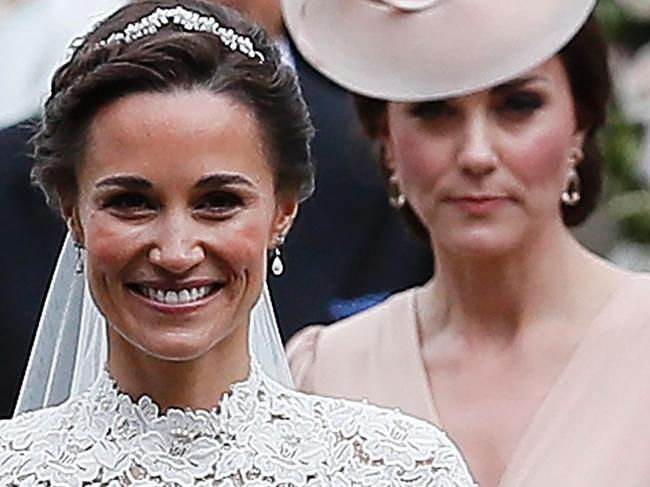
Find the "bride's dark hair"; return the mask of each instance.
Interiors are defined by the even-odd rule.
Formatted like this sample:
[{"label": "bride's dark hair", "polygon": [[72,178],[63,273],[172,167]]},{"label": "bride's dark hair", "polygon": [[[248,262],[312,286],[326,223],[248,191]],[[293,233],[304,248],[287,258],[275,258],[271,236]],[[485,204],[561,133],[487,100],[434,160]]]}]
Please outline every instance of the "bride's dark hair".
[{"label": "bride's dark hair", "polygon": [[[84,159],[90,123],[99,109],[122,97],[139,92],[172,92],[180,90],[206,89],[216,94],[226,94],[253,110],[262,129],[275,177],[276,191],[291,192],[301,199],[308,197],[313,189],[314,172],[309,145],[314,131],[293,69],[282,64],[279,52],[271,43],[262,29],[249,22],[230,9],[199,0],[142,0],[129,3],[100,23],[86,36],[78,40],[71,59],[55,73],[39,129],[33,140],[36,163],[32,172],[33,181],[42,188],[50,205],[65,214],[75,202],[77,194],[76,168]],[[200,15],[214,18],[221,24],[251,38],[256,50],[263,54],[265,62],[230,49],[214,34],[183,30],[169,24],[155,33],[127,43],[113,42],[103,46],[100,42],[160,8],[172,8],[179,5]]]}]

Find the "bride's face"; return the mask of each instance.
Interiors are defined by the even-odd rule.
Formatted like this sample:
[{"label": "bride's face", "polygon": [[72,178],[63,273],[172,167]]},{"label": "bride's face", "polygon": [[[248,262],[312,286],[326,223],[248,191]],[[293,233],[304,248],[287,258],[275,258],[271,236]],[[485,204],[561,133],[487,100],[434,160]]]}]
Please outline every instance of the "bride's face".
[{"label": "bride's face", "polygon": [[86,267],[92,293],[97,304],[109,323],[109,331],[139,351],[164,360],[190,360],[200,357],[236,336],[245,337],[249,314],[259,295],[266,273],[266,257],[278,234],[287,230],[296,208],[295,199],[277,196],[274,185],[274,176],[258,122],[251,110],[228,97],[203,91],[137,94],[119,100],[102,109],[94,118],[90,128],[88,148],[77,175],[79,194],[72,220],[73,229],[87,251]]}]

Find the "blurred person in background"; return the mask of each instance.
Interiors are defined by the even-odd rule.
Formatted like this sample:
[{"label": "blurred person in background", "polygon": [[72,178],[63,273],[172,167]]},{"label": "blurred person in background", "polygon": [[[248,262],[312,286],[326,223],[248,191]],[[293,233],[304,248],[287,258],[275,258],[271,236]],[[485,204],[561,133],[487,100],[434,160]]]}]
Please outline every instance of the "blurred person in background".
[{"label": "blurred person in background", "polygon": [[650,399],[650,278],[615,267],[584,248],[568,229],[583,222],[595,208],[601,191],[601,156],[596,135],[605,122],[611,87],[606,45],[592,16],[594,0],[480,1],[446,0],[284,0],[285,22],[303,54],[321,71],[358,94],[357,106],[368,135],[379,145],[392,203],[435,250],[436,275],[427,285],[410,289],[367,311],[329,327],[311,327],[296,335],[287,347],[298,388],[330,396],[359,399],[399,409],[434,423],[456,440],[479,484],[485,487],[638,487],[650,485],[650,415],[646,409]]},{"label": "blurred person in background", "polygon": [[56,67],[65,59],[68,47],[74,39],[82,34],[105,13],[111,11],[125,1],[123,0],[15,0],[4,4],[4,13],[0,15],[0,71],[3,75],[0,79],[0,129],[12,126],[39,115],[42,102],[49,90],[49,80]]}]

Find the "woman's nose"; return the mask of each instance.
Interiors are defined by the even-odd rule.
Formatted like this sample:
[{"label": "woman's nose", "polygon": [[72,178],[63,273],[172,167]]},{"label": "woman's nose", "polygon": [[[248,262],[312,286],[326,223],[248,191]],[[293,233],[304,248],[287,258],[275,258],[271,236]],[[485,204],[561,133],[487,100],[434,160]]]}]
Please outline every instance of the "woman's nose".
[{"label": "woman's nose", "polygon": [[149,261],[154,265],[172,273],[180,274],[188,272],[202,262],[206,257],[204,248],[196,228],[192,224],[177,218],[171,222],[169,218],[163,223],[148,254]]},{"label": "woman's nose", "polygon": [[463,172],[468,175],[474,177],[479,177],[484,176],[490,173],[497,167],[498,161],[498,156],[494,148],[489,121],[484,115],[475,115],[468,119],[465,126],[458,153],[458,162]]}]

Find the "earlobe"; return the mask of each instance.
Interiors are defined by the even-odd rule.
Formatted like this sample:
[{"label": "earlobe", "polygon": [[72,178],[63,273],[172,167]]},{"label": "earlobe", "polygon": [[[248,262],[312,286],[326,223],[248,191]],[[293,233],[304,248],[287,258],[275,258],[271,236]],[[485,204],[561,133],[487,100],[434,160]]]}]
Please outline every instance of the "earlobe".
[{"label": "earlobe", "polygon": [[392,145],[391,140],[387,138],[382,142],[381,151],[381,162],[385,169],[391,174],[393,174],[395,170],[394,153]]},{"label": "earlobe", "polygon": [[80,220],[78,211],[78,207],[74,206],[67,211],[66,212],[66,223],[68,230],[71,234],[76,242],[83,247],[85,240],[82,227],[80,223]]},{"label": "earlobe", "polygon": [[297,214],[299,204],[297,199],[288,199],[279,201],[276,211],[276,217],[272,231],[269,248],[271,252],[271,272],[276,278],[284,273],[285,267],[280,248],[281,248]]},{"label": "earlobe", "polygon": [[585,131],[581,130],[577,131],[573,134],[573,142],[570,150],[568,159],[568,163],[571,168],[575,168],[581,163],[585,156],[583,146],[584,148],[585,135],[586,137]]},{"label": "earlobe", "polygon": [[298,211],[299,205],[296,199],[287,199],[279,202],[276,211],[276,217],[273,229],[272,242],[272,247],[276,247],[282,244],[291,227],[292,226]]},{"label": "earlobe", "polygon": [[571,169],[575,169],[581,162],[584,158],[584,152],[581,146],[575,146],[571,149],[568,161],[568,163]]},{"label": "earlobe", "polygon": [[574,133],[573,138],[573,145],[574,149],[578,149],[578,150],[582,151],[585,143],[586,137],[586,132],[583,130],[579,130]]}]

